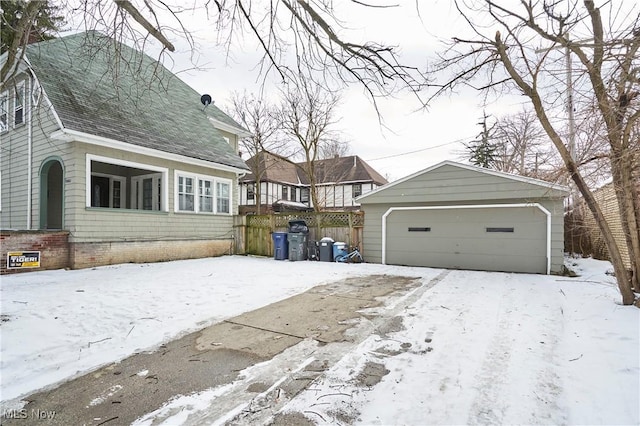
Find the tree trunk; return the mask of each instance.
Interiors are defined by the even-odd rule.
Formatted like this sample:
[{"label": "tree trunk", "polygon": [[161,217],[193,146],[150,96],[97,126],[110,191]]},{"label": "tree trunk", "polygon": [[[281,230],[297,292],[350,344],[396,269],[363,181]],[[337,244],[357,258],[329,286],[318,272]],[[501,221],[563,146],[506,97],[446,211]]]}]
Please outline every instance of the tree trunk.
[{"label": "tree trunk", "polygon": [[261,179],[257,179],[255,184],[254,193],[254,197],[256,204],[256,214],[259,215],[261,214]]},{"label": "tree trunk", "polygon": [[[620,251],[618,245],[604,216],[592,193],[581,175],[571,154],[551,123],[544,108],[543,103],[535,85],[529,85],[516,70],[507,53],[507,49],[498,31],[495,38],[495,45],[501,61],[511,78],[532,102],[536,114],[543,128],[556,148],[565,164],[566,168],[593,215],[609,252],[617,283],[624,305],[634,304],[635,296],[631,287],[631,281]],[[594,86],[599,102],[599,107],[607,120],[607,105],[603,99],[604,89],[598,69],[591,67],[589,74]],[[612,128],[608,122],[609,141],[614,149],[615,145],[611,143],[616,140],[611,133]],[[596,87],[599,83],[601,87]]]}]

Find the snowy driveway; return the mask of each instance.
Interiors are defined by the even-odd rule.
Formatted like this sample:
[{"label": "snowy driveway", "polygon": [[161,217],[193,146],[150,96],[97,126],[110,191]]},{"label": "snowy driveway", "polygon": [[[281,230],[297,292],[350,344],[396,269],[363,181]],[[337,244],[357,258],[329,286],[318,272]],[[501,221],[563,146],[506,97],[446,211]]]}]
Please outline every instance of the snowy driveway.
[{"label": "snowy driveway", "polygon": [[[283,408],[282,413],[300,413],[317,423],[410,424],[495,423],[576,424],[639,424],[638,403],[640,396],[639,309],[616,305],[619,297],[610,277],[603,274],[606,262],[580,261],[584,269],[581,278],[455,271],[404,308],[398,329],[371,335]],[[286,262],[238,256],[148,265],[123,265],[79,271],[55,271],[2,277],[1,297],[3,321],[1,326],[2,400],[6,403],[19,396],[186,333],[301,292],[316,285],[358,275],[385,274],[421,277],[425,284],[441,271],[421,268],[305,262]],[[381,365],[380,383],[363,384],[357,375],[374,365]]]}]

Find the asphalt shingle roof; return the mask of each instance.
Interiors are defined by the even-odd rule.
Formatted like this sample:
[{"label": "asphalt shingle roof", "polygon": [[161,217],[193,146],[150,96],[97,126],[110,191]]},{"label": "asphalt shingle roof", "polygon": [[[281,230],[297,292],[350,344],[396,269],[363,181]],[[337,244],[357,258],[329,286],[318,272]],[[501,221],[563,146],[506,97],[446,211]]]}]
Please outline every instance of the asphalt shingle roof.
[{"label": "asphalt shingle roof", "polygon": [[201,95],[152,58],[97,32],[91,31],[33,44],[27,47],[26,56],[43,88],[65,128],[124,142],[169,153],[176,154],[242,169],[249,169],[233,149],[213,126],[208,116],[240,129],[241,126],[214,105],[209,105],[204,111],[200,99]]},{"label": "asphalt shingle roof", "polygon": [[[316,183],[325,184],[351,182],[373,182],[379,185],[385,185],[388,181],[358,156],[348,156],[319,160],[315,162]],[[252,167],[256,161],[260,162],[260,169],[264,171],[261,177],[262,181],[269,181],[285,183],[308,185],[309,181],[303,170],[304,162],[294,163],[283,157],[267,152],[262,152],[246,161]],[[242,182],[254,182],[257,178],[251,172],[243,178]]]}]

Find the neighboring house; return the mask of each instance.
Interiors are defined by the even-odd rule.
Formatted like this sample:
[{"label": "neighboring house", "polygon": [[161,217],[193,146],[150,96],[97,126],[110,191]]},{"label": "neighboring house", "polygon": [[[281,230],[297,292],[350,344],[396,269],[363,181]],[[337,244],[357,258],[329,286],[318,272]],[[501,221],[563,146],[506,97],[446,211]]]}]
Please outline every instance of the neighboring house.
[{"label": "neighboring house", "polygon": [[[249,170],[238,154],[238,140],[248,135],[247,131],[211,103],[205,108],[199,94],[153,59],[97,32],[87,32],[29,45],[15,75],[0,96],[1,156],[1,226],[3,230],[68,230],[70,266],[75,268],[132,261],[152,261],[216,255],[229,252],[233,243],[233,217],[237,212],[238,190],[237,179]],[[6,52],[0,59],[6,62]]]},{"label": "neighboring house", "polygon": [[[248,214],[255,213],[259,203],[261,213],[276,211],[305,210],[313,210],[309,180],[303,169],[304,163],[295,163],[281,156],[264,151],[248,160],[247,164],[253,169],[257,166],[262,172],[260,178],[260,194],[257,193],[256,177],[252,172],[240,179],[240,214]],[[377,172],[358,156],[348,156],[315,161],[315,172],[318,201],[322,210],[358,210],[360,206],[354,199],[359,196],[370,192],[387,183],[386,179]]]},{"label": "neighboring house", "polygon": [[536,179],[445,161],[382,187],[357,199],[365,213],[363,248],[367,261],[376,263],[458,269],[535,273],[560,273],[563,268],[564,243],[563,226],[563,201],[569,192],[568,188]]},{"label": "neighboring house", "polygon": [[[613,236],[616,241],[626,268],[631,269],[631,259],[622,224],[618,202],[615,191],[614,183],[610,182],[592,191],[595,199],[599,205]],[[572,215],[567,217],[567,221],[571,222],[577,218],[580,219],[578,223],[567,223],[566,226],[577,228],[573,232],[580,236],[586,237],[587,241],[585,255],[589,254],[598,259],[610,260],[609,253],[599,228],[595,220],[584,199],[580,198],[577,203]],[[636,181],[636,191],[640,193],[640,181]]]}]

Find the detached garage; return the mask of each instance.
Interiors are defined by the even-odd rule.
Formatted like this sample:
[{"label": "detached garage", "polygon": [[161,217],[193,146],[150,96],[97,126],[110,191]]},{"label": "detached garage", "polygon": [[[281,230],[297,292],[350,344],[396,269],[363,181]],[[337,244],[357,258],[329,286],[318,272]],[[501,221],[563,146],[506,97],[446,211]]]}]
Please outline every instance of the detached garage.
[{"label": "detached garage", "polygon": [[560,272],[563,264],[564,239],[563,200],[568,194],[568,188],[544,181],[446,161],[381,187],[356,199],[365,213],[363,245],[367,261],[387,264],[443,268],[550,274]]}]

